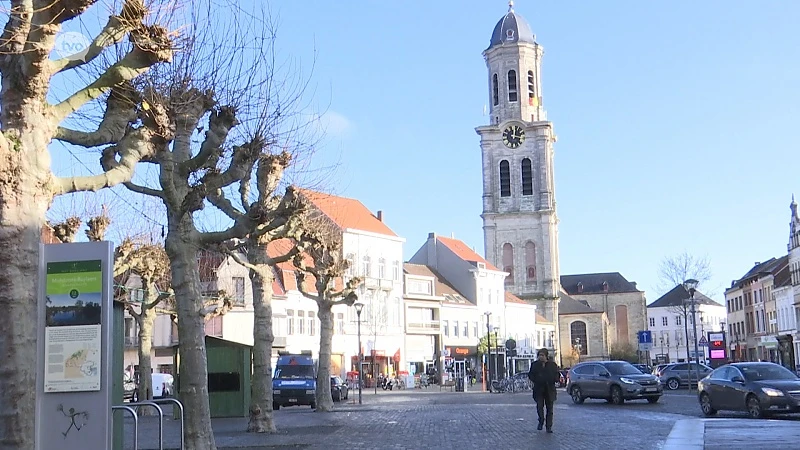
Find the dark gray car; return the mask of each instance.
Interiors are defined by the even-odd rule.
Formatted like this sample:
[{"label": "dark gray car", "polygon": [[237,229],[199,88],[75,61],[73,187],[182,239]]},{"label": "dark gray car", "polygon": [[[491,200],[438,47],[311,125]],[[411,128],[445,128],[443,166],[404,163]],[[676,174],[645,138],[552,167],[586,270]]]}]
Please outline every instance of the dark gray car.
[{"label": "dark gray car", "polygon": [[746,411],[751,418],[760,418],[769,413],[800,413],[800,380],[795,373],[777,364],[766,362],[751,362],[749,363],[733,363],[719,367],[699,383],[698,397],[702,411],[707,416],[712,416],[719,410]]},{"label": "dark gray car", "polygon": [[651,374],[644,374],[631,364],[625,361],[593,361],[578,364],[570,370],[567,391],[575,404],[582,404],[586,398],[604,399],[614,404],[623,404],[625,400],[646,399],[651,403],[657,403],[663,392],[663,388],[657,377]]}]

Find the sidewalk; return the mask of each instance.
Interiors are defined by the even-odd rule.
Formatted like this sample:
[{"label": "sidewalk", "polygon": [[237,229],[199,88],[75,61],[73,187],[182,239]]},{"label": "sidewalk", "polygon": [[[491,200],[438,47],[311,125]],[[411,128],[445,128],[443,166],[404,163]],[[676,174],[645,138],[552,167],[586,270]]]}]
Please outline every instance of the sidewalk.
[{"label": "sidewalk", "polygon": [[664,445],[662,450],[726,450],[734,448],[746,448],[750,450],[784,448],[790,443],[796,440],[800,423],[795,419],[787,418],[783,420],[722,418],[718,419],[687,419],[676,422]]}]

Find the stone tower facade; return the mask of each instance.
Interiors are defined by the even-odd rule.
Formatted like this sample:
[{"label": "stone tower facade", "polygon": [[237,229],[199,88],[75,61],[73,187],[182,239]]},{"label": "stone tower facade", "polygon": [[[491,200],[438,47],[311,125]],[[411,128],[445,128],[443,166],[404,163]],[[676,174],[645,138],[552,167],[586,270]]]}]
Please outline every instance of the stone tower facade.
[{"label": "stone tower facade", "polygon": [[486,259],[509,274],[506,280],[506,290],[537,305],[543,316],[557,324],[558,300],[561,291],[559,279],[558,223],[556,208],[553,163],[553,145],[555,138],[552,123],[547,121],[542,99],[541,66],[543,51],[526,21],[514,11],[512,2],[508,12],[495,26],[489,46],[483,53],[487,65],[490,124],[476,128],[481,140],[483,180],[483,221]]}]

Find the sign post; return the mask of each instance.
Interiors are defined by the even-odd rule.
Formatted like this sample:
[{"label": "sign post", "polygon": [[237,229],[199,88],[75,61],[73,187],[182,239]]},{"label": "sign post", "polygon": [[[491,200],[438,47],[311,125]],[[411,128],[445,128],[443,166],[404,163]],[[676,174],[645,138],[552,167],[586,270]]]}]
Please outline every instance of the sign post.
[{"label": "sign post", "polygon": [[112,369],[112,318],[113,244],[109,242],[79,243],[42,245],[40,253],[37,364],[36,391],[37,395],[36,448],[42,450],[57,449],[61,450],[104,449],[112,447],[112,386],[115,375]]},{"label": "sign post", "polygon": [[[649,330],[637,331],[638,341],[638,350],[643,353],[649,352],[652,348],[653,344],[652,339],[652,332]],[[650,364],[649,357],[648,355],[648,362],[648,366]],[[640,360],[641,363],[641,357]]]},{"label": "sign post", "polygon": [[[726,343],[726,334],[723,330],[722,332],[708,332],[706,343],[709,349],[709,365],[713,368],[715,368],[725,364],[728,362],[728,351]],[[701,338],[706,340],[706,335]]]}]

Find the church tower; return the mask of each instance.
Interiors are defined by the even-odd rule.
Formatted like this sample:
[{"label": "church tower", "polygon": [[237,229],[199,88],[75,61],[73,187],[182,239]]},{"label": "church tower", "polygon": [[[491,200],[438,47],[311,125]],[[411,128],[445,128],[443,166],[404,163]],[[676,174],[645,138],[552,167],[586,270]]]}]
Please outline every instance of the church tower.
[{"label": "church tower", "polygon": [[558,239],[553,162],[553,145],[555,138],[552,123],[547,121],[542,99],[541,68],[543,49],[536,41],[529,24],[513,10],[513,2],[509,2],[509,11],[495,26],[489,46],[483,53],[486,62],[489,99],[490,124],[476,128],[481,140],[483,181],[483,222],[486,259],[509,274],[506,280],[506,290],[537,305],[541,314],[558,325],[558,298],[560,293]]}]

